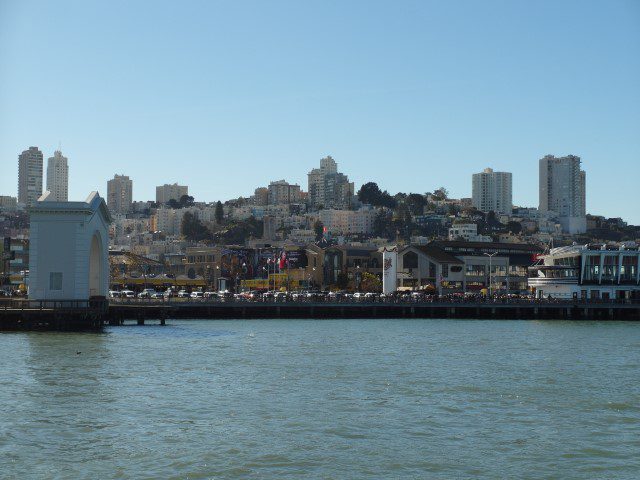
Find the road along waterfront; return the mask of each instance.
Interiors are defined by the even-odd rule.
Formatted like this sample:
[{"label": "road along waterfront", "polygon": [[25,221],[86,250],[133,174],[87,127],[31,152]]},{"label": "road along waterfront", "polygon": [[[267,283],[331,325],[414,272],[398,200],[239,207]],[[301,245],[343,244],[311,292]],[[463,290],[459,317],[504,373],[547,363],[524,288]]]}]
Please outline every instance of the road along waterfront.
[{"label": "road along waterfront", "polygon": [[640,442],[640,331],[636,322],[621,322],[393,320],[383,319],[314,321],[290,320],[169,321],[165,327],[106,328],[104,334],[0,333],[3,366],[0,370],[0,453],[3,478],[221,478],[253,478],[638,478]]}]

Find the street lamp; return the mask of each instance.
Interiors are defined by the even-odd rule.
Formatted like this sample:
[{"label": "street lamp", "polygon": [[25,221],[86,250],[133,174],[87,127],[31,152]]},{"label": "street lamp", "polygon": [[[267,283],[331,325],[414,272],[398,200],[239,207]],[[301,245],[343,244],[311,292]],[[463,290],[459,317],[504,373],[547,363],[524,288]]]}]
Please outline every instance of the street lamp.
[{"label": "street lamp", "polygon": [[489,297],[492,297],[492,257],[497,254],[497,252],[491,253],[493,254],[484,253],[484,255],[489,257]]}]

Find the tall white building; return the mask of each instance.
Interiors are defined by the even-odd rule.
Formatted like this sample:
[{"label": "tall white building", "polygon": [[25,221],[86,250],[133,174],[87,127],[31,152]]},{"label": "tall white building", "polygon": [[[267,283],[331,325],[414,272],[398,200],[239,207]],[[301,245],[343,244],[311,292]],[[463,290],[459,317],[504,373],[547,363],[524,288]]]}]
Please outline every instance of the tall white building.
[{"label": "tall white building", "polygon": [[312,169],[308,174],[308,193],[311,206],[316,208],[320,207],[327,208],[349,208],[354,191],[354,184],[348,181],[348,176],[337,172],[337,164],[330,155],[320,160],[320,168]]},{"label": "tall white building", "polygon": [[188,186],[182,186],[175,183],[173,184],[167,184],[160,186],[156,186],[156,202],[162,205],[166,204],[168,202],[172,199],[176,201],[180,200],[183,195],[188,195]]},{"label": "tall white building", "polygon": [[120,213],[125,214],[130,211],[132,202],[132,180],[127,176],[115,174],[113,179],[109,180],[107,184],[107,204],[110,211],[114,213]]},{"label": "tall white building", "polygon": [[29,149],[22,152],[19,156],[18,183],[18,202],[27,205],[34,205],[35,203],[42,194],[43,180],[43,153],[36,147],[30,147]]},{"label": "tall white building", "polygon": [[496,213],[506,214],[510,215],[512,210],[512,173],[508,172],[495,172],[490,168],[486,168],[483,172],[472,175],[472,202],[474,207],[481,211],[486,212],[493,211]]},{"label": "tall white building", "polygon": [[68,201],[68,159],[62,155],[61,151],[56,150],[53,157],[48,158],[47,175],[47,185],[46,189],[50,192],[52,201]]},{"label": "tall white building", "polygon": [[557,217],[558,222],[562,225],[563,232],[571,234],[584,233],[586,229],[586,174],[580,167],[581,162],[580,157],[570,155],[563,157],[555,157],[551,155],[547,155],[539,161],[539,213]]}]

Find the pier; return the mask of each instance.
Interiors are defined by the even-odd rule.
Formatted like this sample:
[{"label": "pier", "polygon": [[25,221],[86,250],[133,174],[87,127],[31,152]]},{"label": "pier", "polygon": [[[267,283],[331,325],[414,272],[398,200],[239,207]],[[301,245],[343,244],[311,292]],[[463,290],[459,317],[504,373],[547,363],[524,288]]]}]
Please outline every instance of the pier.
[{"label": "pier", "polygon": [[109,306],[106,321],[111,325],[120,325],[128,321],[143,325],[146,320],[156,320],[162,324],[169,319],[264,319],[268,318],[293,319],[327,319],[378,318],[401,319],[415,318],[430,319],[496,319],[561,320],[640,320],[640,303],[539,302],[503,303],[481,302],[400,302],[396,303],[376,302],[243,302],[239,301],[217,302],[134,302],[115,302]]},{"label": "pier", "polygon": [[102,327],[108,311],[108,304],[105,299],[85,301],[71,300],[35,300],[1,299],[0,304],[0,331],[100,331]]},{"label": "pier", "polygon": [[98,331],[105,325],[117,326],[131,324],[143,325],[151,323],[163,325],[171,319],[358,319],[378,318],[399,319],[446,319],[563,320],[640,321],[640,302],[561,302],[555,301],[517,302],[309,302],[183,301],[121,301],[109,303],[105,301],[43,301],[12,300],[0,302],[0,330],[8,331],[15,330]]}]

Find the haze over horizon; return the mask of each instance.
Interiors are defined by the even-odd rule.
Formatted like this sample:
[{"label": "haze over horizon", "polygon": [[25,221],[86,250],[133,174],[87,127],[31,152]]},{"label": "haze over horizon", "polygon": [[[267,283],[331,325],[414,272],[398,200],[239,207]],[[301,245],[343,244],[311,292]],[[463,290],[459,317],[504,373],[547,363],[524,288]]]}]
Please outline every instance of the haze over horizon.
[{"label": "haze over horizon", "polygon": [[587,212],[640,223],[640,212],[634,199],[640,174],[640,3],[632,1],[592,2],[348,2],[299,3],[291,2],[156,2],[152,3],[59,1],[0,1],[0,195],[17,195],[18,154],[30,146],[39,146],[47,160],[59,146],[69,159],[69,199],[84,199],[92,189],[106,196],[106,182],[117,173],[132,177],[134,200],[154,200],[156,184],[184,183],[197,201],[213,201],[251,195],[255,188],[282,178],[307,188],[306,174],[328,154],[358,187],[374,180],[383,190],[422,193],[444,186],[453,197],[471,197],[471,175],[488,167],[513,173],[513,203],[524,206],[538,206],[538,160],[547,154],[580,156],[587,176]]}]

